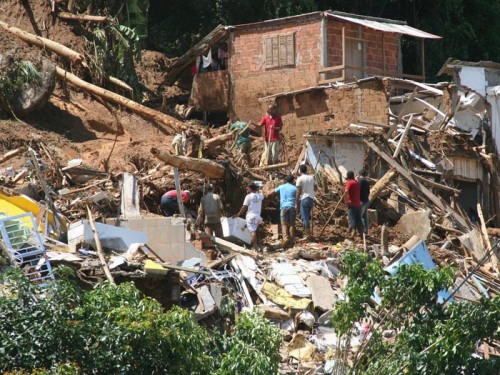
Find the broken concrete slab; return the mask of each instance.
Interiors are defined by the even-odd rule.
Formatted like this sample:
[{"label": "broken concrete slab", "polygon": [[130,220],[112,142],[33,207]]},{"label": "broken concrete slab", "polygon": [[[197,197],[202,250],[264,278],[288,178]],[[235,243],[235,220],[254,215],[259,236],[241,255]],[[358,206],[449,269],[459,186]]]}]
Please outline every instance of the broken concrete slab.
[{"label": "broken concrete slab", "polygon": [[194,315],[197,320],[200,320],[211,315],[217,310],[217,306],[215,301],[210,292],[208,286],[204,285],[201,287],[196,289],[198,293],[199,299],[203,302],[198,304],[194,312]]},{"label": "broken concrete slab", "polygon": [[[139,231],[126,229],[107,224],[95,223],[96,228],[98,232],[100,241],[103,248],[118,251],[126,252],[133,243],[148,243],[148,238],[146,233]],[[96,247],[96,245],[92,229],[88,220],[84,219],[70,225],[68,231],[68,244],[71,246],[75,246],[81,243],[85,243]]]},{"label": "broken concrete slab", "polygon": [[431,210],[425,210],[423,211],[411,212],[406,214],[401,217],[396,225],[395,229],[400,232],[412,236],[417,235],[422,241],[426,241],[428,237],[432,231]]},{"label": "broken concrete slab", "polygon": [[312,275],[307,278],[306,283],[310,291],[311,291],[314,307],[319,309],[322,311],[326,311],[330,310],[336,301],[336,297],[328,279],[322,276]]}]

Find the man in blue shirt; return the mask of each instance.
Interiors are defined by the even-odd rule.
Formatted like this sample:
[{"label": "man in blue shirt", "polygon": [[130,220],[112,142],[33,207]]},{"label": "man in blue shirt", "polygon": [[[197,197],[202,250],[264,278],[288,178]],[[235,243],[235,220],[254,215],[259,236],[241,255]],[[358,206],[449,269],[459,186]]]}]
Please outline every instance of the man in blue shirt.
[{"label": "man in blue shirt", "polygon": [[296,217],[295,200],[297,188],[293,183],[294,179],[292,175],[288,175],[285,179],[286,183],[276,187],[275,192],[280,194],[280,215],[283,237],[283,247],[285,248],[293,246],[295,234],[295,219]]}]

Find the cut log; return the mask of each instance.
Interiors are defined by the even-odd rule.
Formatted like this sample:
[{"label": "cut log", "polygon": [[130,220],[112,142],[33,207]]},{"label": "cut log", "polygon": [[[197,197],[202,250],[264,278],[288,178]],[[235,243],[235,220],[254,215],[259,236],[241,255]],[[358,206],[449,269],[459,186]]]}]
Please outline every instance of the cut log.
[{"label": "cut log", "polygon": [[164,83],[169,86],[175,83],[181,73],[190,65],[194,62],[197,57],[205,53],[213,46],[224,39],[229,35],[229,31],[223,26],[219,25],[199,42],[182,56],[174,62],[167,74]]},{"label": "cut log", "polygon": [[102,23],[111,21],[111,18],[103,16],[87,15],[79,15],[66,12],[59,12],[57,16],[61,19],[64,20],[74,20],[87,22],[91,22]]},{"label": "cut log", "polygon": [[232,138],[233,134],[231,133],[226,133],[228,134],[223,134],[203,141],[204,145],[204,149],[206,149],[211,154],[215,153],[215,148],[224,144]]},{"label": "cut log", "polygon": [[0,164],[1,164],[11,159],[16,156],[25,151],[25,148],[23,147],[19,147],[19,148],[12,150],[6,153],[2,156],[0,158]]},{"label": "cut log", "polygon": [[204,174],[207,178],[216,179],[223,179],[225,175],[225,168],[221,165],[213,161],[205,159],[200,159],[184,156],[177,156],[165,151],[154,148],[152,148],[151,153],[162,161],[170,165],[178,168],[182,170],[186,170],[195,171]]},{"label": "cut log", "polygon": [[93,95],[95,95],[107,101],[117,104],[126,108],[139,115],[156,122],[165,125],[175,132],[178,132],[178,130],[182,124],[181,122],[171,117],[160,112],[142,105],[134,101],[117,94],[113,92],[87,82],[72,74],[58,67],[56,69],[58,77],[71,83],[85,91]]},{"label": "cut log", "polygon": [[4,30],[9,32],[18,37],[30,45],[34,45],[42,49],[51,51],[57,55],[64,58],[74,64],[84,64],[84,56],[81,54],[63,45],[46,38],[40,37],[24,31],[15,27],[10,27],[7,23],[0,21],[0,28],[4,29]]},{"label": "cut log", "polygon": [[368,208],[372,203],[393,180],[396,176],[397,174],[395,170],[394,169],[390,169],[385,175],[380,178],[370,190],[369,201]]}]

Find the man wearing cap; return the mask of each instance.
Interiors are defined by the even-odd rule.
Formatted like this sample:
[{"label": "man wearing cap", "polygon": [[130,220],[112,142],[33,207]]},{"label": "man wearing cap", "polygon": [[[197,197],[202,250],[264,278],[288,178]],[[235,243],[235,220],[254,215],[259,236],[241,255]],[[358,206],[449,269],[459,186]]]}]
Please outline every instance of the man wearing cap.
[{"label": "man wearing cap", "polygon": [[214,189],[212,184],[207,185],[207,191],[201,200],[199,211],[200,218],[204,218],[204,225],[206,233],[211,236],[215,235],[217,237],[222,238],[223,235],[222,230],[221,220],[222,214],[222,203],[219,195],[214,193]]},{"label": "man wearing cap", "polygon": [[262,203],[264,197],[263,194],[258,191],[258,186],[254,183],[250,183],[247,187],[247,194],[244,200],[243,205],[235,217],[240,216],[246,213],[246,223],[252,237],[252,245],[254,250],[258,250],[259,239],[258,238],[258,232],[257,232],[259,225],[262,221],[261,215]]},{"label": "man wearing cap", "polygon": [[269,165],[273,165],[279,163],[279,152],[280,132],[283,126],[282,120],[281,116],[277,114],[275,105],[269,105],[267,112],[263,117],[259,124],[259,125],[264,127],[264,134],[265,142],[264,157],[268,159],[263,161]]},{"label": "man wearing cap", "polygon": [[[162,196],[160,205],[165,216],[169,217],[175,214],[179,214],[179,207],[177,197],[177,190],[170,190]],[[190,190],[185,190],[181,192],[182,203],[188,203],[190,195]]]},{"label": "man wearing cap", "polygon": [[297,188],[293,184],[294,179],[292,175],[288,175],[285,179],[285,183],[276,187],[274,191],[280,195],[280,218],[283,236],[283,249],[293,245],[295,234],[295,223],[296,215],[295,204]]},{"label": "man wearing cap", "polygon": [[361,218],[363,225],[364,233],[367,234],[369,225],[368,218],[368,207],[370,191],[370,186],[368,181],[366,178],[368,174],[366,170],[359,170],[358,182],[360,186],[360,190],[361,212]]}]

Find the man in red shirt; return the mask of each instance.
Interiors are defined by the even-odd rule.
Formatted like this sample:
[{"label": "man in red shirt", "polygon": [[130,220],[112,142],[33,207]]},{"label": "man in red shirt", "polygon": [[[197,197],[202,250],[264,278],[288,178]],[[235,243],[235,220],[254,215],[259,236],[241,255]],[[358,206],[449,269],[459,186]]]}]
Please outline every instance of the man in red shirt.
[{"label": "man in red shirt", "polygon": [[354,177],[354,171],[347,171],[347,178],[348,180],[345,186],[346,195],[346,202],[348,210],[348,220],[349,230],[350,234],[354,237],[357,228],[360,237],[363,237],[363,226],[361,216],[360,186],[358,181]]},{"label": "man in red shirt", "polygon": [[[162,196],[160,205],[161,205],[162,210],[167,217],[172,216],[175,214],[179,214],[179,207],[177,197],[177,190],[170,190]],[[185,190],[181,192],[182,203],[188,203],[190,196],[190,190]]]},{"label": "man in red shirt", "polygon": [[279,160],[279,153],[280,131],[282,129],[283,125],[281,116],[276,113],[276,108],[274,105],[270,105],[267,110],[267,114],[263,116],[263,117],[259,124],[260,126],[264,126],[264,132],[265,142],[264,157],[263,162],[269,165],[277,164]]}]

